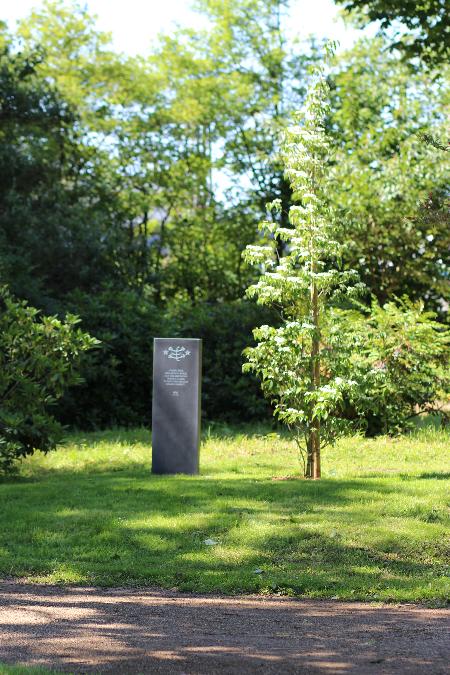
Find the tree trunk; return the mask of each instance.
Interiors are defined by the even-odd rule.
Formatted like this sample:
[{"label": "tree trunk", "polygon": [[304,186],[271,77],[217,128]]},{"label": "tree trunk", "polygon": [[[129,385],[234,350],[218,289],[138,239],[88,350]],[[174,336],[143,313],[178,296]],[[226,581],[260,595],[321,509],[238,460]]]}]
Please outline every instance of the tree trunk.
[{"label": "tree trunk", "polygon": [[[311,284],[311,301],[312,319],[314,327],[314,331],[312,340],[311,361],[311,388],[314,392],[320,385],[320,344],[319,321],[319,312],[318,291],[314,279]],[[317,479],[321,477],[320,458],[320,424],[319,420],[313,418],[310,435],[310,449],[312,457],[312,478]]]},{"label": "tree trunk", "polygon": [[305,478],[313,478],[313,458],[312,439],[312,435],[310,434],[307,440],[307,456],[305,472]]}]

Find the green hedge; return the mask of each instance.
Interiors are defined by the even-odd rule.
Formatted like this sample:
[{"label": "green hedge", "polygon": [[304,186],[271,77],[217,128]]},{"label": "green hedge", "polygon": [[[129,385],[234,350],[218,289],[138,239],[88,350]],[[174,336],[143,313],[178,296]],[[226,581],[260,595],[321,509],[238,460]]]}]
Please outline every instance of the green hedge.
[{"label": "green hedge", "polygon": [[183,305],[166,312],[156,307],[150,300],[131,291],[118,292],[113,289],[105,289],[94,296],[78,293],[71,296],[69,302],[70,309],[82,317],[84,328],[101,341],[101,347],[85,356],[80,370],[85,383],[68,391],[59,407],[60,419],[66,424],[80,428],[102,428],[113,425],[151,425],[151,408],[153,345],[153,337],[194,337],[203,339],[202,411],[205,418],[210,420],[245,421],[271,417],[270,408],[261,393],[258,381],[252,376],[242,374],[242,350],[252,342],[252,329],[261,323],[274,319],[267,311],[247,301],[189,306]]}]

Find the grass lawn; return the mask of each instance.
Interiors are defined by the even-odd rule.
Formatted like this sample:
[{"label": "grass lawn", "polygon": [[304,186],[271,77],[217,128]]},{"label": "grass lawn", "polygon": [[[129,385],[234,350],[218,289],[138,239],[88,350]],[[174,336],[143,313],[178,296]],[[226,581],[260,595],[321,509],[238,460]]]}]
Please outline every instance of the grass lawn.
[{"label": "grass lawn", "polygon": [[[0,483],[0,576],[21,577],[35,582],[104,585],[155,585],[187,591],[236,593],[249,592],[349,599],[443,602],[448,594],[448,559],[445,551],[450,433],[427,428],[398,439],[381,438],[374,440],[353,437],[324,452],[322,481],[273,479],[299,474],[295,446],[284,436],[261,427],[240,428],[215,427],[207,431],[202,448],[200,477],[150,475],[150,433],[145,430],[125,431],[119,430],[71,436],[67,445],[44,457],[39,453],[22,463],[19,475]],[[208,539],[218,543],[206,545]]]},{"label": "grass lawn", "polygon": [[31,667],[16,665],[12,665],[4,664],[0,663],[0,675],[55,675],[55,670],[51,671],[38,667]]}]

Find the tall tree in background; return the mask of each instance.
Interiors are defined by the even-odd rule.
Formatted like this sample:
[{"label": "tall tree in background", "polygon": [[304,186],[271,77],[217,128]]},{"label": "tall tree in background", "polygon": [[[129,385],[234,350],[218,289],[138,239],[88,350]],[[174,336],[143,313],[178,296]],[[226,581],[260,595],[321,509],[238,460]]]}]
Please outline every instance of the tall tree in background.
[{"label": "tall tree in background", "polygon": [[[142,93],[144,86],[141,75],[142,71],[139,61],[114,52],[111,46],[111,36],[97,29],[94,18],[78,3],[48,0],[19,23],[18,34],[21,42],[30,50],[40,50],[43,56],[36,68],[37,75],[46,81],[67,103],[76,114],[77,120],[70,130],[79,150],[89,158],[82,170],[95,176],[94,181],[103,187],[102,204],[105,224],[109,222],[108,238],[119,236],[120,244],[115,253],[114,267],[130,285],[140,284],[142,275],[140,224],[126,197],[129,182],[123,180],[129,166],[119,154],[120,142],[124,124],[129,118],[129,109],[135,104],[136,92]],[[151,80],[147,79],[145,104],[154,101],[156,95]]]},{"label": "tall tree in background", "polygon": [[[230,2],[225,5],[214,0],[203,0],[196,5],[210,20],[209,31],[179,31],[172,37],[164,39],[150,63],[153,73],[158,73],[163,86],[159,119],[165,119],[166,139],[182,133],[175,146],[184,151],[182,166],[188,167],[190,177],[196,176],[196,187],[191,185],[191,208],[187,209],[188,199],[180,207],[173,205],[168,219],[161,222],[161,231],[170,252],[165,261],[165,278],[191,287],[196,277],[198,297],[223,298],[239,297],[249,280],[248,271],[241,266],[241,251],[256,236],[254,222],[264,211],[264,205],[269,199],[280,198],[283,204],[282,219],[286,225],[291,194],[289,183],[285,180],[277,152],[279,131],[285,123],[285,114],[300,105],[304,92],[305,58],[299,49],[290,49],[284,33],[285,15],[288,3],[284,0],[243,0]],[[225,280],[229,288],[220,290]],[[165,219],[167,209],[160,212]],[[213,280],[221,278],[221,284]]]},{"label": "tall tree in background", "polygon": [[364,25],[370,22],[378,22],[382,31],[389,29],[393,36],[391,40],[392,47],[400,49],[406,57],[412,59],[416,57],[433,66],[448,62],[450,55],[450,17],[446,0],[422,0],[418,2],[414,0],[335,0],[337,4],[343,5],[346,11],[354,16],[358,24]]},{"label": "tall tree in background", "polygon": [[332,100],[333,112],[330,123],[336,141],[335,176],[333,201],[336,209],[346,221],[345,239],[347,244],[345,259],[350,268],[357,268],[369,291],[383,303],[394,295],[407,295],[413,300],[424,300],[428,309],[441,311],[444,301],[449,299],[450,230],[442,208],[440,218],[435,216],[445,198],[449,166],[449,154],[435,149],[421,140],[421,134],[428,133],[444,142],[449,93],[446,70],[442,68],[432,84],[427,73],[413,73],[386,48],[386,40],[378,38],[373,40],[363,40],[338,58],[332,77]]},{"label": "tall tree in background", "polygon": [[106,155],[80,141],[80,120],[77,111],[43,75],[40,70],[45,56],[40,48],[18,50],[12,39],[4,35],[0,55],[0,176],[0,224],[1,270],[3,281],[11,284],[16,293],[51,311],[55,309],[52,299],[60,298],[75,287],[91,291],[101,283],[102,276],[115,276],[113,251],[117,242],[113,241],[120,233],[111,225],[117,222],[115,199],[107,180]]},{"label": "tall tree in background", "polygon": [[291,201],[291,189],[280,161],[278,139],[291,113],[302,105],[307,83],[307,68],[315,57],[307,47],[306,53],[300,44],[288,40],[287,33],[289,2],[285,0],[233,0],[225,6],[216,0],[203,0],[197,4],[209,17],[213,27],[209,39],[209,47],[216,69],[216,76],[222,83],[223,96],[221,112],[223,118],[224,134],[222,156],[219,165],[228,175],[232,188],[229,193],[241,201],[249,201],[263,214],[268,200],[280,199],[282,204],[280,215],[283,227],[288,223],[288,212]]}]

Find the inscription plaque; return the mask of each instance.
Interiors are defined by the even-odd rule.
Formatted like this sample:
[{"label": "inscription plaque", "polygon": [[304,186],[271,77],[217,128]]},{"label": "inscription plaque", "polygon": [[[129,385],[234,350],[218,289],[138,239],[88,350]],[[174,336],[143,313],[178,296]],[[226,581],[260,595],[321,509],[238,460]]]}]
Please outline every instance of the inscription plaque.
[{"label": "inscription plaque", "polygon": [[201,339],[173,338],[154,338],[153,376],[152,425],[152,472],[159,474],[173,474],[178,473],[197,474],[199,469],[200,424],[201,410],[201,375],[202,343]]}]

